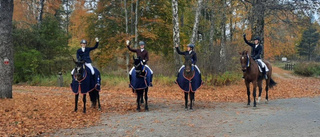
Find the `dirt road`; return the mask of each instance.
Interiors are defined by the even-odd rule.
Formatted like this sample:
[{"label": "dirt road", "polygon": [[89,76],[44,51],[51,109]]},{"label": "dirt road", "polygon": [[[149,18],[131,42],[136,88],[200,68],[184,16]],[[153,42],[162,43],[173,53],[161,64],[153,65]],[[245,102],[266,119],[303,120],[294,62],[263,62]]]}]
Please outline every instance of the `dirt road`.
[{"label": "dirt road", "polygon": [[151,110],[148,112],[136,112],[123,115],[113,114],[105,114],[102,116],[102,120],[98,126],[79,129],[67,129],[61,130],[50,136],[246,136],[295,136],[299,137],[304,136],[313,136],[315,137],[320,135],[320,97],[316,97],[314,98],[304,98],[282,99],[270,101],[269,104],[261,103],[256,109],[251,106],[247,107],[244,103],[216,103],[196,102],[195,111],[185,111],[183,108],[182,101],[155,103],[150,103]]}]

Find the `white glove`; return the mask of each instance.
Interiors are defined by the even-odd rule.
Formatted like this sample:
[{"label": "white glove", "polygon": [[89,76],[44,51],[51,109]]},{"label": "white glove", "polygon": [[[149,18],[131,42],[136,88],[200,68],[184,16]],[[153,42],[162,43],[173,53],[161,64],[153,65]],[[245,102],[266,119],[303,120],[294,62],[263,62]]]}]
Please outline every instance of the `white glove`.
[{"label": "white glove", "polygon": [[129,45],[130,43],[130,41],[128,40],[126,40],[126,45]]},{"label": "white glove", "polygon": [[191,65],[194,66],[194,64]]},{"label": "white glove", "polygon": [[95,39],[96,42],[99,42],[99,40],[97,36]]},{"label": "white glove", "polygon": [[142,61],[145,62],[145,60]]}]

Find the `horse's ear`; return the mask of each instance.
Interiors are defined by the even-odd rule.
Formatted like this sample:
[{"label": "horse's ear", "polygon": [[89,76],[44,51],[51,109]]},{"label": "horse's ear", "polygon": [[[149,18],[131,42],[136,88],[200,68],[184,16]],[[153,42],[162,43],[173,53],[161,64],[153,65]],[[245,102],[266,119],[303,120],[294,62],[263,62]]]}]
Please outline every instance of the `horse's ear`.
[{"label": "horse's ear", "polygon": [[243,52],[246,54],[248,54],[248,51],[246,50]]},{"label": "horse's ear", "polygon": [[241,55],[243,54],[241,52],[237,52]]},{"label": "horse's ear", "polygon": [[77,63],[73,57],[73,61],[76,65]]}]

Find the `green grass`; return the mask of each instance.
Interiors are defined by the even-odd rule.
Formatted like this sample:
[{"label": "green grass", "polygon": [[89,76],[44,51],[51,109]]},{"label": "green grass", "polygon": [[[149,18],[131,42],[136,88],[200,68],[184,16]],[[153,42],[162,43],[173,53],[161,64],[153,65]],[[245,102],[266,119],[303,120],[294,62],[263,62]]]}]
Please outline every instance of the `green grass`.
[{"label": "green grass", "polygon": [[[242,75],[242,73],[238,72],[229,72],[227,71],[221,75],[213,74],[206,75],[202,75],[203,82],[207,85],[212,85],[219,86],[228,85],[240,80]],[[117,86],[120,87],[128,87],[129,81],[129,80],[128,76],[123,75],[121,76],[117,75],[103,74],[101,77],[101,84],[102,86],[113,87]],[[30,81],[26,82],[26,84],[33,86],[59,86],[58,83],[58,75],[54,75],[45,77],[40,75],[34,75]],[[173,86],[176,79],[176,76],[155,75],[153,78],[153,84],[165,86]],[[63,86],[65,87],[69,87],[72,79],[70,74],[65,74],[61,76],[63,77]]]}]

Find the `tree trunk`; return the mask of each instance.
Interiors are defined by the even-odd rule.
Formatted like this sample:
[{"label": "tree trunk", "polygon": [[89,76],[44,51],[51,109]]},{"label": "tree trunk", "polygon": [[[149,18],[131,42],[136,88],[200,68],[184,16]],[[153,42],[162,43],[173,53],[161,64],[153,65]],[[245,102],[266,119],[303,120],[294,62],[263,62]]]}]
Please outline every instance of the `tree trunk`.
[{"label": "tree trunk", "polygon": [[12,98],[12,92],[13,74],[14,70],[13,55],[13,46],[12,33],[12,26],[13,6],[13,0],[1,0],[0,3],[0,55],[0,98]]},{"label": "tree trunk", "polygon": [[198,0],[198,6],[196,11],[195,20],[193,28],[192,36],[190,42],[190,43],[194,44],[197,38],[198,34],[198,28],[199,24],[200,12],[202,8],[202,4],[203,0]]},{"label": "tree trunk", "polygon": [[[265,43],[264,42],[264,21],[265,7],[264,2],[265,4],[265,0],[253,0],[252,7],[252,19],[251,26],[252,26],[251,30],[252,34],[251,38],[252,40],[255,36],[259,36],[261,40],[261,44]],[[262,59],[264,55],[264,45],[263,47],[262,54]]]},{"label": "tree trunk", "polygon": [[219,72],[221,73],[225,72],[226,60],[226,46],[225,48],[226,44],[226,1],[224,0],[223,1],[222,17],[221,26],[221,40],[220,51],[219,56],[220,54]]},{"label": "tree trunk", "polygon": [[180,36],[179,25],[178,8],[178,0],[172,0],[172,7],[173,13],[172,11],[173,17],[173,52],[174,50],[173,54],[175,55],[173,55],[175,63],[175,68],[178,69],[181,65],[182,64],[181,59],[179,55],[176,51],[175,48],[176,45],[180,45]]},{"label": "tree trunk", "polygon": [[40,0],[39,7],[39,14],[37,18],[38,24],[41,25],[43,15],[44,1],[46,0]]},{"label": "tree trunk", "polygon": [[[134,0],[131,0],[131,35],[133,36],[135,31],[134,30],[134,20],[135,16],[134,11]],[[133,37],[131,40],[133,43],[131,44],[135,45],[134,42],[134,41]]]},{"label": "tree trunk", "polygon": [[[128,17],[127,4],[127,0],[124,0],[124,7],[125,17],[126,29],[125,27],[126,31],[126,35],[128,36],[129,35],[128,28]],[[129,53],[127,50],[125,54],[126,54],[126,70],[128,74],[129,72]]]},{"label": "tree trunk", "polygon": [[139,5],[139,0],[136,0],[135,16],[135,43],[134,47],[137,48],[138,46],[137,47],[138,43],[138,19],[139,15],[138,11]]},{"label": "tree trunk", "polygon": [[[215,19],[214,21],[215,14],[213,9],[211,9],[210,16],[210,32],[209,45],[208,50],[209,48],[209,55],[208,53],[209,59],[209,61],[213,61],[214,59],[214,44],[215,28],[215,21],[214,23]],[[210,63],[208,64],[209,66],[209,70],[213,70],[214,68],[215,63],[214,65],[214,63]]]}]

